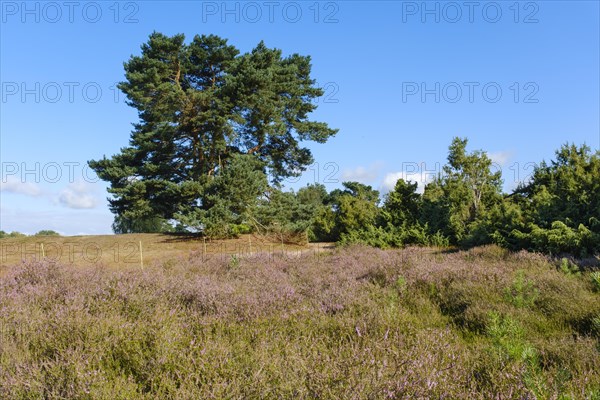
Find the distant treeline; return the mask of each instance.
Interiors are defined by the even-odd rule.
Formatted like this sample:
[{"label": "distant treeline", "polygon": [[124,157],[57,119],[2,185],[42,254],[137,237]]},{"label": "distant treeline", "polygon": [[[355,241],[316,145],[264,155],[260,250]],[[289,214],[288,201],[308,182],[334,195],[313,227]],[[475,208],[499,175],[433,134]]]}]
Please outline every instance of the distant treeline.
[{"label": "distant treeline", "polygon": [[[223,238],[251,232],[271,235],[283,241],[325,241],[343,244],[358,243],[384,248],[412,245],[456,246],[465,248],[494,243],[513,250],[524,249],[553,254],[568,253],[578,256],[588,256],[600,253],[600,154],[586,146],[564,145],[556,152],[555,161],[539,163],[529,181],[522,183],[510,194],[503,193],[501,171],[494,172],[491,160],[484,151],[466,152],[467,140],[455,138],[450,145],[447,162],[442,173],[426,185],[423,194],[417,192],[417,183],[399,179],[393,190],[383,196],[371,187],[357,182],[343,182],[343,188],[328,192],[322,184],[309,185],[297,191],[283,191],[268,184],[265,174],[247,172],[250,160],[240,156],[223,174],[216,175],[209,191],[212,204],[196,222],[196,229],[213,238]],[[156,217],[131,220],[116,216],[114,227],[116,232],[157,232],[190,230],[190,226]]]},{"label": "distant treeline", "polygon": [[[27,235],[23,233],[15,231],[10,232],[10,233],[0,230],[0,239],[5,238],[25,237]],[[59,236],[61,235],[57,232],[52,230],[42,230],[31,236]]]}]

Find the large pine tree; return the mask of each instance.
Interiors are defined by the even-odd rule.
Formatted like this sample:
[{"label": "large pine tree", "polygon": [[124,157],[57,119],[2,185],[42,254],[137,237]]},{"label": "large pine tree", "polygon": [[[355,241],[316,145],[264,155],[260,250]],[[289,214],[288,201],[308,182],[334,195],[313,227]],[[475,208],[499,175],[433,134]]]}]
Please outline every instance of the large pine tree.
[{"label": "large pine tree", "polygon": [[[309,120],[309,114],[317,108],[313,100],[324,94],[311,77],[310,57],[294,54],[283,58],[281,50],[267,48],[262,41],[250,53],[242,54],[224,39],[213,35],[196,36],[186,45],[184,35],[167,36],[154,32],[142,47],[141,55],[132,57],[124,64],[126,80],[118,86],[125,93],[129,105],[139,110],[139,122],[134,125],[129,145],[112,157],[88,162],[100,178],[110,183],[110,207],[115,216],[115,231],[120,232],[165,230],[168,220],[177,219],[185,226],[204,226],[203,217],[215,204],[215,179],[236,162],[238,166],[247,165],[264,173],[276,184],[286,177],[297,175],[313,161],[310,150],[300,145],[302,141],[324,142],[337,132],[325,123]],[[261,189],[260,176],[249,174],[255,181],[237,179],[236,185],[248,185],[246,192]],[[238,217],[249,204],[236,204],[233,211]]]}]

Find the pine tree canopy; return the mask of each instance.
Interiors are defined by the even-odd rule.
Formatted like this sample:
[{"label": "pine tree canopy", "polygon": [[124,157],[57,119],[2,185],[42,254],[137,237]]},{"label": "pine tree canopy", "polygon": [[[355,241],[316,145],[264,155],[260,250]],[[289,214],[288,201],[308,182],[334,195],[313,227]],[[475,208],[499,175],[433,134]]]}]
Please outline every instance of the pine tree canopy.
[{"label": "pine tree canopy", "polygon": [[[311,78],[311,57],[297,54],[283,57],[281,50],[268,48],[262,41],[251,52],[243,54],[224,39],[214,35],[196,35],[188,45],[183,34],[170,37],[155,31],[141,47],[141,55],[134,55],[124,64],[126,80],[118,85],[126,96],[128,104],[138,110],[139,120],[134,126],[129,145],[110,158],[89,161],[89,165],[102,179],[110,183],[110,206],[115,218],[115,231],[131,231],[133,225],[164,231],[163,222],[180,216],[188,223],[214,204],[214,179],[228,169],[234,160],[238,166],[245,163],[259,169],[275,184],[290,176],[296,176],[313,162],[311,151],[300,144],[306,141],[325,142],[338,131],[324,123],[310,120],[308,115],[317,108],[314,101],[324,93]],[[236,184],[248,185],[248,190],[262,186],[258,183],[241,181]],[[245,162],[238,157],[254,159]],[[205,196],[210,192],[210,202]],[[241,207],[236,205],[236,214]]]}]

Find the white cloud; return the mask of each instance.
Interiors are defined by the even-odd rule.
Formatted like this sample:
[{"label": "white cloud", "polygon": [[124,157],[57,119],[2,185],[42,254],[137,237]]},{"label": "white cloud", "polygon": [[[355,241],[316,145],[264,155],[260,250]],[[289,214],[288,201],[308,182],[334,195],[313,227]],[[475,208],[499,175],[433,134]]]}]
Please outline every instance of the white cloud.
[{"label": "white cloud", "polygon": [[91,209],[97,207],[97,198],[93,195],[94,189],[91,185],[81,181],[70,184],[59,193],[58,199],[59,203],[65,207],[75,209]]},{"label": "white cloud", "polygon": [[379,162],[377,162],[367,167],[359,166],[355,168],[351,169],[347,169],[343,171],[341,176],[343,181],[355,181],[360,182],[366,184],[371,183],[376,180],[382,165],[383,164]]},{"label": "white cloud", "polygon": [[31,182],[24,182],[12,176],[8,176],[6,179],[0,182],[0,191],[5,192],[25,195],[35,197],[42,195],[42,191],[40,187],[36,184]]},{"label": "white cloud", "polygon": [[427,183],[431,182],[434,176],[430,173],[410,172],[402,171],[397,172],[393,172],[386,174],[383,180],[381,187],[381,192],[388,192],[394,189],[396,182],[400,179],[410,182],[417,183],[417,192],[422,194]]},{"label": "white cloud", "polygon": [[497,152],[494,152],[488,153],[488,155],[492,162],[499,165],[500,166],[504,166],[511,158],[512,157],[512,153],[508,151],[501,151]]}]

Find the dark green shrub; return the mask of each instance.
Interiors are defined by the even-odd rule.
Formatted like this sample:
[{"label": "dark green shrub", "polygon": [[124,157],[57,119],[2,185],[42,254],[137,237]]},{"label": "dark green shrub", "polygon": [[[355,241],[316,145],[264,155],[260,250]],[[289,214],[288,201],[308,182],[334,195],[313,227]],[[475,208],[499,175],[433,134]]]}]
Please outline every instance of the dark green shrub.
[{"label": "dark green shrub", "polygon": [[34,234],[34,236],[59,236],[61,235],[57,232],[52,230],[42,230]]}]

